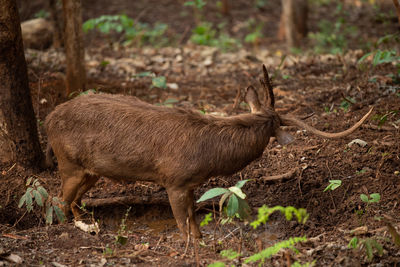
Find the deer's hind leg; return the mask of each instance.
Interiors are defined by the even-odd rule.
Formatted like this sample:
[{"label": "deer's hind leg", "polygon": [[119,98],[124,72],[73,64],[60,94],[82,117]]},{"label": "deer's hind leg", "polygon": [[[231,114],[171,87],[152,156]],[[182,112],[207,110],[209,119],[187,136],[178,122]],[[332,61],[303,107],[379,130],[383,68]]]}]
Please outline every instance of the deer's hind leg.
[{"label": "deer's hind leg", "polygon": [[65,216],[68,216],[70,210],[74,211],[74,217],[76,214],[75,209],[76,205],[73,204],[74,200],[76,199],[81,187],[85,184],[85,172],[83,168],[73,163],[72,163],[65,159],[58,159],[59,163],[59,170],[62,181],[61,191],[59,196],[60,196],[63,202],[62,209]]},{"label": "deer's hind leg", "polygon": [[75,220],[79,220],[81,213],[80,214],[81,201],[82,197],[89,189],[93,187],[98,180],[100,178],[96,175],[93,175],[85,173],[82,183],[79,187],[74,199],[72,203],[71,204],[71,209],[74,216]]},{"label": "deer's hind leg", "polygon": [[[189,189],[179,188],[167,188],[170,204],[179,229],[181,232],[184,238],[188,237],[190,230],[195,238],[201,238],[201,233],[195,219],[194,205],[193,194],[193,190]],[[186,223],[189,222],[189,224]]]}]

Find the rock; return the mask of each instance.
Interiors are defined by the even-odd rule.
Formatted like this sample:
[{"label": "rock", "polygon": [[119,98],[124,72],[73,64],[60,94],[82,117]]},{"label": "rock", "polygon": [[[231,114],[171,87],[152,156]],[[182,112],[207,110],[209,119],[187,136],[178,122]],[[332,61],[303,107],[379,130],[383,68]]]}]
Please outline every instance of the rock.
[{"label": "rock", "polygon": [[168,83],[166,84],[169,89],[174,90],[178,90],[179,89],[179,85],[176,83]]},{"label": "rock", "polygon": [[49,48],[52,43],[53,33],[53,29],[52,24],[48,21],[42,18],[38,18],[23,22],[21,25],[23,44],[24,42],[24,48],[31,48],[40,50]]},{"label": "rock", "polygon": [[352,145],[356,144],[360,146],[361,147],[365,147],[367,144],[368,143],[360,139],[355,139],[353,140],[349,143],[347,145],[348,147],[352,147]]}]

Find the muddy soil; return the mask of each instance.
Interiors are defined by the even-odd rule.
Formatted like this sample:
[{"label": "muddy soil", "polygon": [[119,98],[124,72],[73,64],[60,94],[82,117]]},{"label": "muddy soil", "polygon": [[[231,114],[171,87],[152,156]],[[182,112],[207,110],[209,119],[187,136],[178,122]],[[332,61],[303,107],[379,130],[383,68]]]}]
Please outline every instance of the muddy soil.
[{"label": "muddy soil", "polygon": [[[188,9],[182,7],[182,1],[151,1],[84,1],[84,20],[106,14],[126,14],[147,23],[163,22],[168,24],[170,36],[179,34],[180,43],[176,47],[154,48],[150,47],[136,48],[113,44],[101,36],[94,34],[86,35],[86,63],[89,81],[88,88],[101,92],[133,95],[153,104],[184,107],[200,110],[207,114],[223,116],[249,112],[248,107],[242,103],[237,110],[232,107],[238,87],[244,88],[251,84],[259,88],[258,80],[261,76],[261,67],[264,62],[272,74],[278,111],[303,116],[314,113],[306,122],[321,130],[332,132],[344,130],[361,118],[373,106],[373,114],[364,126],[348,137],[336,140],[325,140],[298,129],[286,129],[297,138],[293,144],[282,147],[275,141],[270,142],[263,155],[241,171],[229,177],[214,177],[195,191],[195,200],[210,188],[234,186],[239,180],[250,179],[243,188],[255,219],[259,206],[291,206],[308,210],[309,218],[304,225],[294,220],[287,221],[281,214],[275,213],[266,224],[254,229],[246,222],[237,221],[223,225],[215,224],[218,219],[218,199],[198,206],[197,217],[200,222],[208,212],[214,212],[214,220],[201,228],[204,236],[199,243],[187,245],[180,237],[164,189],[158,185],[142,182],[117,184],[103,177],[86,195],[86,202],[102,199],[114,199],[132,196],[138,198],[132,203],[117,203],[86,208],[86,220],[99,223],[99,234],[86,233],[74,227],[73,223],[46,225],[42,211],[36,205],[31,213],[17,207],[19,200],[26,190],[25,182],[30,177],[38,178],[50,195],[55,196],[59,193],[60,181],[57,170],[34,173],[13,163],[1,165],[0,206],[0,265],[15,265],[20,256],[21,266],[150,266],[154,265],[181,266],[207,265],[219,260],[237,266],[250,266],[244,263],[245,258],[280,241],[295,237],[307,236],[308,241],[295,246],[299,253],[285,250],[266,260],[264,266],[289,266],[296,261],[303,263],[315,261],[315,266],[400,266],[400,248],[394,244],[391,231],[400,232],[400,112],[400,85],[385,75],[397,72],[394,64],[383,64],[375,68],[359,69],[356,62],[364,54],[360,48],[365,39],[372,43],[387,33],[394,33],[399,26],[391,18],[382,23],[372,8],[357,9],[349,5],[345,7],[349,14],[349,21],[360,29],[354,40],[349,40],[349,50],[342,56],[312,54],[312,43],[304,42],[302,54],[289,54],[282,63],[282,55],[287,53],[283,44],[276,39],[280,10],[279,1],[268,2],[262,9],[257,9],[252,1],[232,1],[231,16],[223,18],[215,6],[207,6],[206,19],[213,22],[224,20],[233,28],[250,17],[256,17],[271,27],[263,27],[264,39],[259,47],[245,46],[233,52],[223,53],[214,48],[193,45],[186,42],[190,35],[187,28],[196,24]],[[64,81],[65,74],[63,53],[54,49],[35,51],[27,49],[26,53],[34,108],[37,116],[41,143],[45,148],[46,136],[42,124],[46,116],[57,105],[67,100]],[[310,14],[310,28],[315,31],[317,22],[323,18],[334,20],[334,4],[316,7]],[[26,20],[43,7],[43,2],[38,0],[21,7],[21,17]],[[141,77],[136,74],[150,71],[157,76],[165,76],[168,84],[166,89],[152,87],[151,77]],[[381,251],[373,248],[373,259],[367,257],[365,240],[376,240],[382,247]],[[241,252],[242,257],[231,261],[221,257],[220,252],[228,249]],[[380,202],[367,204],[361,200],[360,194],[380,193]],[[323,192],[331,180],[342,180],[342,185],[335,190]],[[356,249],[348,248],[348,242],[356,236],[362,244]],[[288,173],[293,173],[284,179],[271,181],[267,178]],[[354,138],[366,141],[365,145],[348,145]],[[243,39],[244,31],[231,31],[232,36]],[[116,241],[122,235],[127,237],[127,243],[123,245]],[[384,6],[382,13],[389,14],[390,7]],[[344,101],[351,98],[354,104]]]}]

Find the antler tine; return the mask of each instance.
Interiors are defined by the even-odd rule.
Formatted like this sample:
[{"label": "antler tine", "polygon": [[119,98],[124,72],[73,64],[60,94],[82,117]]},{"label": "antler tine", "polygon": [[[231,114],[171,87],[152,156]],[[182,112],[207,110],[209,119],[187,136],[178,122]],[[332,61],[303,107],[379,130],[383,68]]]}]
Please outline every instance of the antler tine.
[{"label": "antler tine", "polygon": [[269,107],[274,108],[275,101],[273,92],[273,88],[266,68],[264,64],[263,65],[263,69],[264,79],[260,79],[260,82],[264,89],[264,100],[265,104]]}]

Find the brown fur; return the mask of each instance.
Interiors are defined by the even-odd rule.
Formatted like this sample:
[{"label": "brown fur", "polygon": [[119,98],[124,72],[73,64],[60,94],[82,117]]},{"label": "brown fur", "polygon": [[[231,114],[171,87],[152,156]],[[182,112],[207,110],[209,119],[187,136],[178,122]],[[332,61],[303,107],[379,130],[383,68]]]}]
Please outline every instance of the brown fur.
[{"label": "brown fur", "polygon": [[[193,190],[212,176],[233,174],[261,156],[272,135],[285,143],[292,142],[292,137],[279,128],[282,123],[300,126],[320,136],[331,138],[335,138],[350,134],[366,119],[370,112],[354,126],[342,133],[332,134],[321,132],[292,117],[280,116],[274,111],[272,87],[264,66],[265,79],[262,83],[267,96],[262,107],[255,89],[251,87],[247,89],[245,99],[252,109],[252,113],[228,117],[215,117],[184,109],[153,106],[130,96],[102,94],[80,96],[56,107],[47,117],[45,123],[49,144],[57,158],[62,182],[62,198],[65,203],[64,208],[65,214],[71,208],[75,218],[79,218],[79,207],[82,195],[94,185],[101,175],[115,180],[150,181],[160,184],[166,188],[174,215],[180,230],[184,235],[188,235],[186,222],[188,218],[191,232],[197,237],[201,236],[194,214]],[[47,155],[51,158],[51,152],[49,148]]]},{"label": "brown fur", "polygon": [[[90,187],[85,180],[92,186],[99,175],[118,180],[142,180],[155,182],[165,187],[170,195],[174,192],[179,192],[185,196],[186,205],[193,205],[193,189],[211,176],[231,174],[239,170],[261,155],[275,129],[279,126],[279,117],[272,111],[267,113],[239,115],[227,118],[222,118],[201,115],[199,112],[175,108],[157,107],[143,102],[134,97],[118,95],[99,94],[81,96],[58,106],[46,119],[45,123],[49,142],[59,162],[60,174],[63,180],[62,191],[64,199],[68,204],[74,201],[79,205],[81,195],[75,196],[78,189],[82,187],[81,194],[87,191]],[[180,230],[185,233],[186,212],[182,211],[183,215],[178,217],[185,217],[184,222],[177,219]],[[80,216],[74,203],[71,208],[75,216]],[[200,233],[196,224],[196,229],[191,229],[198,237]],[[194,221],[193,215],[190,219]]]}]

